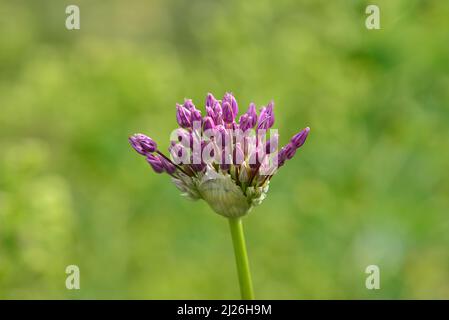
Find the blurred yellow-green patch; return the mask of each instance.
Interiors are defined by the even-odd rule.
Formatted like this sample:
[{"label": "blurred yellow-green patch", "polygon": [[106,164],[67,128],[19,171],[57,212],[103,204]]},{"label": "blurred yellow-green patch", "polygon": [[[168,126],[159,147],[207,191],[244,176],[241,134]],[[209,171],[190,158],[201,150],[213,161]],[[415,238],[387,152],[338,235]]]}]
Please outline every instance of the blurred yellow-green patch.
[{"label": "blurred yellow-green patch", "polygon": [[[81,29],[67,31],[65,8],[74,1],[1,1],[0,6],[0,299],[57,298],[232,299],[240,296],[227,220],[211,211],[204,201],[192,202],[181,197],[167,175],[155,175],[147,163],[128,146],[128,135],[139,131],[153,137],[164,151],[169,144],[169,134],[176,126],[175,103],[190,97],[202,111],[207,91],[220,97],[227,91],[233,91],[243,111],[252,100],[259,107],[273,99],[276,104],[276,124],[283,144],[302,127],[311,126],[311,135],[296,157],[287,163],[272,181],[267,199],[244,220],[256,298],[266,299],[344,298],[449,298],[449,2],[433,0],[378,0],[381,30],[367,30],[365,8],[372,1],[274,0],[243,1],[79,0]],[[365,288],[366,266],[379,265],[381,277],[379,291]],[[80,290],[66,290],[66,266],[77,265],[80,270]]]}]

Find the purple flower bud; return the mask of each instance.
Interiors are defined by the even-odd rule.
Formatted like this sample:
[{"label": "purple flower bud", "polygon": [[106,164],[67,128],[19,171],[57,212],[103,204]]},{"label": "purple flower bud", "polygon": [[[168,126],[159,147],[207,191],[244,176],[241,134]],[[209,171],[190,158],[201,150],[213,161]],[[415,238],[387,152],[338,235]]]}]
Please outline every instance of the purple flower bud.
[{"label": "purple flower bud", "polygon": [[177,103],[177,107],[176,118],[179,125],[184,128],[188,128],[191,127],[191,112],[185,107],[178,104]]},{"label": "purple flower bud", "polygon": [[222,100],[222,104],[227,103],[229,103],[231,107],[232,111],[235,117],[238,113],[238,105],[236,100],[234,96],[230,93],[226,93],[223,98]]},{"label": "purple flower bud", "polygon": [[274,103],[270,102],[267,107],[265,107],[261,108],[261,110],[258,121],[258,129],[264,129],[266,130],[272,127],[274,123],[275,118],[274,117],[274,113],[273,109],[274,107]]},{"label": "purple flower bud", "polygon": [[195,121],[200,122],[202,121],[202,116],[200,111],[194,107],[193,108],[192,110],[191,108],[191,123],[193,124]]},{"label": "purple flower bud", "polygon": [[193,103],[191,99],[185,99],[184,102],[183,107],[190,111],[194,110],[195,109],[195,105]]},{"label": "purple flower bud", "polygon": [[206,116],[207,116],[213,119],[215,118],[215,113],[213,107],[207,106],[206,107]]},{"label": "purple flower bud", "polygon": [[310,127],[307,127],[294,136],[292,138],[289,143],[280,150],[278,154],[278,167],[282,166],[285,162],[287,160],[292,159],[295,154],[298,148],[300,148],[304,143],[310,131]]},{"label": "purple flower bud", "polygon": [[206,98],[206,102],[205,104],[206,108],[208,107],[212,108],[215,104],[217,102],[218,102],[214,96],[210,93],[209,92]]},{"label": "purple flower bud", "polygon": [[129,137],[129,141],[131,145],[138,153],[142,155],[146,155],[155,152],[157,149],[157,144],[149,137],[143,134],[135,134]]},{"label": "purple flower bud", "polygon": [[224,124],[223,119],[223,112],[222,107],[218,101],[216,101],[213,107],[214,115],[213,119],[215,123],[215,125],[222,125]]},{"label": "purple flower bud", "polygon": [[213,105],[214,106],[206,106],[206,114],[213,119],[215,125],[221,125],[223,124],[222,113],[222,109],[220,103],[216,99]]},{"label": "purple flower bud", "polygon": [[235,115],[232,110],[231,106],[228,102],[224,102],[222,107],[223,109],[223,119],[225,123],[230,123],[234,122]]},{"label": "purple flower bud", "polygon": [[208,116],[206,116],[203,121],[203,131],[205,131],[209,130],[214,129],[215,125],[213,120],[212,117]]},{"label": "purple flower bud", "polygon": [[160,159],[157,155],[152,154],[148,154],[146,159],[156,173],[160,173],[164,172],[164,167]]},{"label": "purple flower bud", "polygon": [[288,160],[292,158],[295,154],[297,149],[290,143],[285,146],[285,156]]},{"label": "purple flower bud", "polygon": [[221,116],[223,112],[222,109],[222,108],[219,101],[216,101],[213,106],[213,109],[216,116],[220,115]]},{"label": "purple flower bud", "polygon": [[161,156],[159,156],[159,159],[163,167],[167,173],[171,175],[176,172],[176,167],[172,162],[165,158]]},{"label": "purple flower bud", "polygon": [[238,106],[236,100],[232,94],[228,93],[226,93],[222,100],[223,116],[223,120],[227,123],[233,123],[236,116],[237,116],[238,112]]},{"label": "purple flower bud", "polygon": [[251,128],[252,128],[256,125],[257,121],[257,115],[256,108],[254,103],[250,103],[250,104],[246,113],[250,118],[251,122],[250,120]]},{"label": "purple flower bud", "polygon": [[291,142],[292,145],[297,149],[301,147],[305,142],[307,138],[311,128],[307,127],[306,128],[299,132],[299,133],[292,137]]},{"label": "purple flower bud", "polygon": [[295,155],[296,151],[296,150],[292,145],[291,143],[290,143],[286,145],[279,151],[278,156],[278,167],[280,167],[284,165],[285,161],[290,159]]},{"label": "purple flower bud", "polygon": [[286,160],[285,152],[285,148],[284,147],[279,151],[278,156],[278,167],[279,167],[283,166]]},{"label": "purple flower bud", "polygon": [[252,122],[251,116],[250,116],[246,113],[239,118],[239,128],[244,132],[253,127],[252,126],[251,124]]}]

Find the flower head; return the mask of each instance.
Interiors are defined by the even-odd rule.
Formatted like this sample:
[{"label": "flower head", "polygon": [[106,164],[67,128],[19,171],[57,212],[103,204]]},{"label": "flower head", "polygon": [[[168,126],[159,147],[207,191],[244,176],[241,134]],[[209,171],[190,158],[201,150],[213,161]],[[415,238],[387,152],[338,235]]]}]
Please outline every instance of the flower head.
[{"label": "flower head", "polygon": [[266,139],[264,135],[274,125],[274,105],[271,101],[266,107],[262,107],[258,117],[255,104],[251,103],[245,113],[236,121],[239,106],[233,94],[226,93],[221,102],[209,93],[205,103],[206,114],[203,118],[191,99],[186,99],[183,105],[176,104],[176,117],[179,127],[172,134],[169,150],[170,159],[157,149],[157,144],[150,138],[142,134],[135,134],[129,138],[130,145],[140,154],[144,156],[155,172],[169,174],[177,188],[185,195],[192,199],[204,199],[216,213],[229,217],[239,217],[245,215],[255,206],[261,203],[266,196],[271,178],[286,161],[292,158],[305,141],[311,129],[307,127],[292,137],[288,144],[278,150],[278,135],[270,133],[270,138]]}]

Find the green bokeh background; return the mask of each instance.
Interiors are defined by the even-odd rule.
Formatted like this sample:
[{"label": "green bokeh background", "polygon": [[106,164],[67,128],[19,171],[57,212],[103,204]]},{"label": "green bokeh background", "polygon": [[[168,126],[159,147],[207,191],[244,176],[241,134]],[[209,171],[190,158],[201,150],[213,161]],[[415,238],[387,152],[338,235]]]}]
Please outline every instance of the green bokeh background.
[{"label": "green bokeh background", "polygon": [[[273,98],[276,104],[276,124],[283,143],[307,124],[312,130],[305,147],[273,178],[268,198],[244,220],[256,296],[263,299],[346,298],[449,298],[449,1],[424,0],[330,1],[323,0],[193,1],[30,1],[0,1],[0,298],[138,298],[152,299],[239,298],[239,292],[231,242],[226,220],[210,211],[205,202],[192,202],[182,198],[167,176],[154,174],[147,164],[131,150],[126,139],[130,133],[142,132],[154,137],[165,150],[169,134],[176,125],[174,106],[188,96],[202,109],[207,91],[220,97],[228,90],[235,94],[242,110],[253,100],[259,107]],[[379,5],[381,12],[381,31],[365,29],[365,7],[372,2]],[[81,291],[65,289],[65,267],[73,263],[81,267]],[[65,7],[70,4],[80,5],[81,31],[68,31],[65,27]],[[376,264],[381,270],[381,290],[365,289],[366,266]]]}]

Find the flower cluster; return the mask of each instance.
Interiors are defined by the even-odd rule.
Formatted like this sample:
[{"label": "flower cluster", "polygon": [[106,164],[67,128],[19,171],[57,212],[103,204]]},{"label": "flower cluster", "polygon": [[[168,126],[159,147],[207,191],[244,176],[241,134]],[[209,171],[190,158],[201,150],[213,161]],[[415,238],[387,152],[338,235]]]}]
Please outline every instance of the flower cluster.
[{"label": "flower cluster", "polygon": [[[155,172],[169,174],[177,187],[185,195],[192,199],[204,199],[217,213],[227,217],[239,217],[248,213],[252,207],[261,203],[266,196],[270,180],[279,168],[295,155],[296,151],[303,145],[310,131],[307,127],[291,138],[288,144],[278,150],[278,132],[272,128],[275,122],[273,101],[261,108],[258,115],[255,104],[251,103],[246,112],[240,116],[237,123],[238,105],[233,94],[226,93],[220,102],[211,94],[207,95],[205,106],[206,115],[204,117],[189,98],[182,104],[176,104],[176,119],[179,127],[171,133],[169,150],[170,158],[163,154],[151,138],[142,134],[135,134],[129,138],[129,142],[138,153],[144,156]],[[266,137],[268,129],[270,133],[269,139]]]}]

